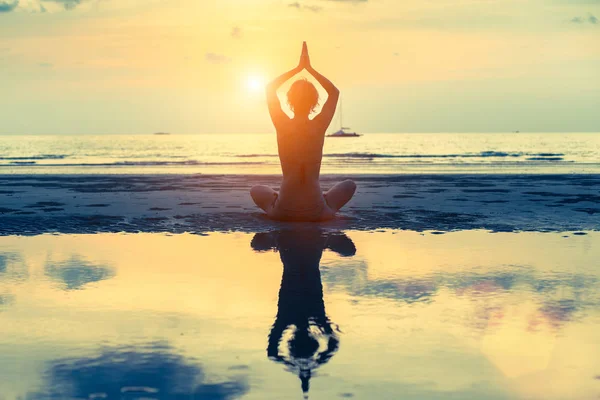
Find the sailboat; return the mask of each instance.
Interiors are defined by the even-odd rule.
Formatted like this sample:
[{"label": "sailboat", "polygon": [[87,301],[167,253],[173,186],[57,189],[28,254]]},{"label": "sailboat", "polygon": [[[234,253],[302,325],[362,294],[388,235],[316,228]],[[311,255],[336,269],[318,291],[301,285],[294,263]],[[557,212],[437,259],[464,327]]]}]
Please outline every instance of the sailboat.
[{"label": "sailboat", "polygon": [[342,100],[340,96],[340,129],[337,131],[331,134],[327,135],[327,137],[358,137],[362,135],[355,133],[357,132],[351,132],[349,127],[344,127],[343,124],[343,119]]}]

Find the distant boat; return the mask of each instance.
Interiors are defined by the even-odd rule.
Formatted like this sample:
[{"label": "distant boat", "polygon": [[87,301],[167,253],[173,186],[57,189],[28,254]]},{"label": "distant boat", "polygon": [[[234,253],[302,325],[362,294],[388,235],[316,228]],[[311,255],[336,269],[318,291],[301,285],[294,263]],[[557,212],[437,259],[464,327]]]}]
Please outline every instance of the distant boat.
[{"label": "distant boat", "polygon": [[154,133],[154,135],[170,135],[170,133],[166,132],[158,132]]},{"label": "distant boat", "polygon": [[340,96],[340,129],[337,131],[331,134],[327,135],[327,137],[360,137],[361,135],[354,132],[349,131],[351,128],[343,126],[343,117],[342,100]]},{"label": "distant boat", "polygon": [[331,134],[327,135],[327,137],[358,137],[362,135],[355,133],[357,132],[348,132],[347,130],[351,129],[347,127],[341,127],[341,129]]}]

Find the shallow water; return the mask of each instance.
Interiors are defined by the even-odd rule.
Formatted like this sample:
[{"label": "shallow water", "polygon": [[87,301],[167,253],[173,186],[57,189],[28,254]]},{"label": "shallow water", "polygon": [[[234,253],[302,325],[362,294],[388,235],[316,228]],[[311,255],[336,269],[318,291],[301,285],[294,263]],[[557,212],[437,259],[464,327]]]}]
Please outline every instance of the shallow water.
[{"label": "shallow water", "polygon": [[[375,134],[369,133],[357,138],[326,138],[323,153],[322,174],[458,173],[600,173],[600,135],[596,133],[423,133],[419,134],[401,133]],[[221,135],[205,134],[200,135],[80,135],[0,136],[0,173],[51,174],[112,173],[138,174],[175,173],[246,174],[276,174],[281,173],[275,134],[237,134]]]},{"label": "shallow water", "polygon": [[302,385],[312,399],[354,398],[359,399],[588,399],[600,396],[600,269],[600,233],[494,233],[467,231],[442,234],[395,231],[328,233],[316,229],[252,234],[167,235],[151,234],[44,235],[31,237],[0,237],[0,398],[5,399],[115,399],[302,399]]}]

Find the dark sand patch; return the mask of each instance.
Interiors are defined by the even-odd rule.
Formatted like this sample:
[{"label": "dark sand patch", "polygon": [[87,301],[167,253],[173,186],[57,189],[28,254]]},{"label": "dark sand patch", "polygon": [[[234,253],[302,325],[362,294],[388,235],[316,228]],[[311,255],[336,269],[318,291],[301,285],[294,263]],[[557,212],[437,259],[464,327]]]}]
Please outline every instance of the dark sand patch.
[{"label": "dark sand patch", "polygon": [[41,201],[36,203],[24,206],[26,208],[35,208],[54,207],[58,207],[63,206],[66,204],[65,203],[50,201]]},{"label": "dark sand patch", "polygon": [[444,188],[433,188],[435,189],[431,189],[425,190],[425,192],[430,193],[442,193],[448,191],[448,189]]},{"label": "dark sand patch", "polygon": [[143,219],[146,221],[153,222],[158,222],[170,220],[169,219],[168,217],[147,217]]},{"label": "dark sand patch", "polygon": [[583,202],[589,202],[597,204],[600,204],[600,195],[582,194],[578,194],[571,198],[566,198],[560,201],[560,203],[565,204],[573,204]]},{"label": "dark sand patch", "polygon": [[462,189],[461,191],[465,193],[510,193],[511,191],[512,190],[504,189]]},{"label": "dark sand patch", "polygon": [[32,215],[37,213],[33,211],[32,211],[18,211],[13,214],[18,215]]},{"label": "dark sand patch", "polygon": [[591,215],[600,214],[600,208],[575,208],[574,211],[588,213],[586,214]]},{"label": "dark sand patch", "polygon": [[148,210],[150,211],[167,211],[172,209],[170,208],[154,207],[153,207]]},{"label": "dark sand patch", "polygon": [[553,192],[535,192],[530,191],[526,192],[522,193],[528,195],[533,195],[547,197],[570,197],[574,195],[570,194],[561,193]]}]

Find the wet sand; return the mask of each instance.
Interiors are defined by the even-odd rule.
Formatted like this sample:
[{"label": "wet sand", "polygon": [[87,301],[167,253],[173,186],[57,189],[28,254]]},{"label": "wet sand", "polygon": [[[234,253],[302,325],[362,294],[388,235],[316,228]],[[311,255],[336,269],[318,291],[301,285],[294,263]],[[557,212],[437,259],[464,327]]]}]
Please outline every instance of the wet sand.
[{"label": "wet sand", "polygon": [[[587,400],[600,394],[599,338],[600,334],[600,246],[600,175],[427,175],[353,176],[360,189],[336,220],[319,224],[271,222],[254,206],[247,191],[256,183],[277,187],[280,177],[229,175],[1,175],[0,186],[0,399],[54,400],[67,398],[230,399],[297,399],[306,391],[312,399],[354,398],[359,399],[556,399]],[[347,177],[323,176],[324,189]]]},{"label": "wet sand", "polygon": [[[267,220],[250,198],[249,189],[256,184],[265,184],[277,188],[280,180],[278,176],[206,175],[0,175],[0,235],[32,235],[51,232],[74,233],[117,232],[189,232],[236,231],[249,232],[267,230],[287,225]],[[493,175],[456,175],[322,176],[322,186],[325,190],[342,179],[351,178],[357,182],[358,190],[354,198],[341,212],[339,218],[320,225],[329,229],[374,230],[384,228],[422,231],[427,230],[444,232],[468,229],[483,229],[493,231],[559,231],[600,230],[600,175]]]}]

